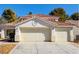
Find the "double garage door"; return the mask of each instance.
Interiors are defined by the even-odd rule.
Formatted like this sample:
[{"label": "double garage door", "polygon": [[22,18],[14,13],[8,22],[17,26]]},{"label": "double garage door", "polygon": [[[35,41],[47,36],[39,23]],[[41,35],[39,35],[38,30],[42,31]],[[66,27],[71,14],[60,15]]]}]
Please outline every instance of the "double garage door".
[{"label": "double garage door", "polygon": [[50,29],[46,28],[29,28],[27,29],[23,28],[25,29],[21,28],[21,42],[43,42],[50,41],[51,37],[51,34]]}]

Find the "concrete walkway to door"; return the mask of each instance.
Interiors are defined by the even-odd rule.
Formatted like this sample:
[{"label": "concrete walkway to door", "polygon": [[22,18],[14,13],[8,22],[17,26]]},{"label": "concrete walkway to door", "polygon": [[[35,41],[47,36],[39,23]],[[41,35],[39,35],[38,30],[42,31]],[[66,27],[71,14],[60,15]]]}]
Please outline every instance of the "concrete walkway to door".
[{"label": "concrete walkway to door", "polygon": [[47,42],[23,42],[21,43],[20,43],[9,53],[14,54],[79,54],[79,47],[77,47],[68,42],[69,43],[61,43]]}]

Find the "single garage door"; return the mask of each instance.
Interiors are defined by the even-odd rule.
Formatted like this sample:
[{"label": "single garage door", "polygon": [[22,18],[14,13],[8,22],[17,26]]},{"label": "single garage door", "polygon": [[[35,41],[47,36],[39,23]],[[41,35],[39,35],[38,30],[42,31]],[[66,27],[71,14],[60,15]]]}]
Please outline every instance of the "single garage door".
[{"label": "single garage door", "polygon": [[25,29],[21,28],[21,41],[26,42],[41,42],[50,41],[50,37],[51,39],[50,35],[51,37],[50,33],[51,34],[49,29],[45,28],[31,28]]},{"label": "single garage door", "polygon": [[56,32],[55,33],[56,37],[55,38],[55,42],[67,42],[68,40],[68,30],[64,28],[56,28]]}]

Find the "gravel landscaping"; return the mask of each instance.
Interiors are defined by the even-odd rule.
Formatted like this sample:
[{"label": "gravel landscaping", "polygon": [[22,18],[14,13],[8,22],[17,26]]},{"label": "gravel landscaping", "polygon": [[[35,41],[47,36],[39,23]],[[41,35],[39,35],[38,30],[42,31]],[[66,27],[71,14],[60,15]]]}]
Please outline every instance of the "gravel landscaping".
[{"label": "gravel landscaping", "polygon": [[0,54],[8,54],[16,45],[17,44],[8,43],[4,43],[6,44],[0,44]]}]

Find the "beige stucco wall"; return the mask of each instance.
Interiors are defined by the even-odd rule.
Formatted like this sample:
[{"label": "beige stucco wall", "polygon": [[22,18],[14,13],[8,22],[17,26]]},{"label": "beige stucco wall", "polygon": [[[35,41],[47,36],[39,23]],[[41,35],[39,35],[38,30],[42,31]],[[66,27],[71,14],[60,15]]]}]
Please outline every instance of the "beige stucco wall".
[{"label": "beige stucco wall", "polygon": [[17,26],[20,27],[46,27],[44,28],[48,27],[47,28],[51,26],[49,24],[39,20],[31,20],[29,21],[28,21]]}]

